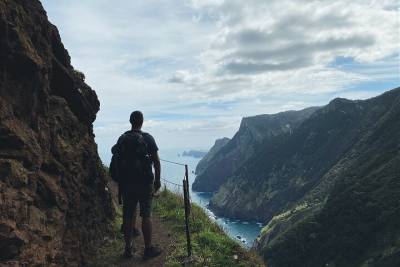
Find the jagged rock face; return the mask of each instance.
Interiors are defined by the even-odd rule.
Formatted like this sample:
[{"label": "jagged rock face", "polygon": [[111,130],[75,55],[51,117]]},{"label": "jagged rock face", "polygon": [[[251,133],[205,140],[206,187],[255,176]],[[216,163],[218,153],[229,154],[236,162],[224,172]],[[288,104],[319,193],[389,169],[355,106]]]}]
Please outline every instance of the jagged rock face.
[{"label": "jagged rock face", "polygon": [[92,124],[100,105],[95,93],[72,68],[69,56],[62,43],[56,27],[49,23],[45,11],[38,0],[0,0],[0,264],[7,262],[27,266],[78,266],[84,263],[93,243],[102,238],[113,216],[109,194],[106,189],[107,180],[98,155],[93,133]]},{"label": "jagged rock face", "polygon": [[231,140],[214,154],[206,166],[197,176],[193,184],[193,190],[209,192],[217,191],[221,185],[255,153],[261,143],[266,139],[270,139],[283,133],[290,133],[317,109],[316,106],[298,111],[288,111],[270,115],[268,114],[243,118],[239,130]]},{"label": "jagged rock face", "polygon": [[195,173],[197,175],[201,174],[204,170],[208,168],[209,165],[213,158],[219,150],[227,144],[230,140],[231,139],[224,137],[226,138],[217,139],[215,142],[215,143],[207,153],[198,163],[196,167]]},{"label": "jagged rock face", "polygon": [[[331,103],[315,112],[296,129],[290,134],[283,134],[271,139],[267,139],[260,145],[261,149],[228,179],[211,201],[210,205],[216,212],[226,216],[268,221],[276,214],[288,208],[321,182],[322,178],[332,170],[335,166],[367,131],[385,114],[393,103],[385,95],[380,98],[363,101],[352,101],[344,99],[335,99]],[[396,96],[398,89],[391,93]],[[386,103],[380,100],[385,99]]]},{"label": "jagged rock face", "polygon": [[326,106],[317,111],[290,135],[282,135],[263,144],[264,152],[260,152],[225,183],[211,201],[211,207],[219,213],[229,216],[264,220],[269,223],[264,229],[257,246],[258,251],[263,254],[268,266],[276,267],[293,266],[330,266],[357,267],[400,266],[400,229],[395,226],[400,224],[400,177],[400,87],[378,97],[363,101],[351,101],[344,99],[336,99]]}]

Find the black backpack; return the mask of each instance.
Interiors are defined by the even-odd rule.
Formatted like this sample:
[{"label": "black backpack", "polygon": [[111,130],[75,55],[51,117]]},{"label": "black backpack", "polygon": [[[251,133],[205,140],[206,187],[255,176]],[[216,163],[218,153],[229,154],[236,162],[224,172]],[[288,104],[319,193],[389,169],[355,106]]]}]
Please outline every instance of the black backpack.
[{"label": "black backpack", "polygon": [[128,131],[121,136],[116,144],[112,149],[113,156],[112,157],[110,167],[110,174],[113,180],[119,183],[125,184],[134,183],[142,183],[151,182],[153,178],[151,156],[149,155],[146,141],[140,131]]}]

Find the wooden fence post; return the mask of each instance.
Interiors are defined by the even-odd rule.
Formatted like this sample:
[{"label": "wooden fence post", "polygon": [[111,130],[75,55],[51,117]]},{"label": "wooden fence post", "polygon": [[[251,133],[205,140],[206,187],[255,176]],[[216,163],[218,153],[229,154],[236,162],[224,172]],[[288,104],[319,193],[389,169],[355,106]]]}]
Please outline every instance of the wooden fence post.
[{"label": "wooden fence post", "polygon": [[185,178],[186,182],[187,198],[187,203],[189,214],[190,216],[191,210],[190,197],[189,182],[189,178],[188,165],[185,165]]},{"label": "wooden fence post", "polygon": [[184,196],[185,214],[185,223],[186,231],[187,247],[188,257],[191,257],[192,255],[192,251],[190,235],[189,221],[190,205],[189,194],[188,192],[187,179],[184,179],[183,182]]}]

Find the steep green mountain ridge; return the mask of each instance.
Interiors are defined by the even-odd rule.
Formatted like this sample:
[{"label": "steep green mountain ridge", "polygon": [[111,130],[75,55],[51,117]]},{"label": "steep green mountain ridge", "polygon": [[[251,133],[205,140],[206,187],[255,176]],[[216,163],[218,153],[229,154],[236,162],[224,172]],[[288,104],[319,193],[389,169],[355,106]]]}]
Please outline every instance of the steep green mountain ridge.
[{"label": "steep green mountain ridge", "polygon": [[[326,200],[310,204],[310,200],[317,198],[309,196],[302,201],[303,209],[293,208],[289,211],[274,218],[266,228],[259,242],[258,248],[263,254],[270,266],[297,266],[300,262],[306,266],[400,266],[400,231],[398,227],[400,220],[400,119],[400,94],[398,88],[373,101],[376,105],[371,104],[370,108],[377,111],[379,105],[386,106],[386,110],[364,133],[349,152],[335,165],[335,169],[329,173],[330,179],[336,178],[337,181],[328,192],[324,192],[322,185],[311,193],[317,194],[319,188]],[[292,257],[283,259],[282,255],[292,255]]]},{"label": "steep green mountain ridge", "polygon": [[289,111],[271,115],[267,114],[243,118],[239,129],[235,136],[214,154],[209,160],[205,168],[201,166],[202,172],[199,173],[193,184],[193,189],[197,191],[203,191],[210,192],[217,191],[222,184],[248,159],[253,155],[259,145],[266,139],[272,139],[276,136],[285,133],[290,133],[304,120],[312,114],[317,108],[313,107],[298,111]]},{"label": "steep green mountain ridge", "polygon": [[377,97],[363,101],[352,101],[344,99],[336,99],[313,114],[290,134],[283,134],[270,139],[265,139],[260,147],[220,188],[209,205],[218,213],[227,216],[262,220],[269,223],[264,229],[257,246],[258,251],[263,254],[268,266],[276,267],[293,266],[399,266],[400,258],[400,232],[397,226],[400,222],[400,87]]}]

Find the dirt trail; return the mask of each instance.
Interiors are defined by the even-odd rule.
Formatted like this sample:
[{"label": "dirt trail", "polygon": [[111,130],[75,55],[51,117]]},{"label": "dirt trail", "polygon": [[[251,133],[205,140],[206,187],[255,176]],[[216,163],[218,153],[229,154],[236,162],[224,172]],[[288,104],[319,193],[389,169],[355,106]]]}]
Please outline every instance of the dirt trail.
[{"label": "dirt trail", "polygon": [[[131,259],[127,259],[122,256],[124,244],[122,237],[118,237],[115,244],[112,246],[108,246],[107,250],[108,250],[107,256],[103,255],[101,261],[97,260],[96,259],[97,263],[90,266],[127,267],[160,267],[165,266],[165,262],[166,256],[170,252],[173,245],[175,239],[173,235],[168,229],[165,223],[163,223],[157,214],[153,214],[153,244],[157,245],[163,249],[163,253],[158,257],[147,260],[143,260],[144,243],[142,234],[134,239],[134,243],[135,249],[134,255]],[[138,218],[137,226],[140,227],[141,225],[141,220],[142,219]]]},{"label": "dirt trail", "polygon": [[[173,242],[172,241],[173,237],[157,215],[153,215],[153,244],[160,246],[163,250],[162,255],[152,259],[147,260],[143,260],[143,255],[144,247],[143,236],[136,237],[134,240],[135,251],[133,259],[123,259],[121,256],[121,263],[115,266],[127,267],[129,266],[152,267],[159,267],[164,266],[166,256]],[[137,226],[139,227],[141,225],[141,221],[139,218]]]}]

